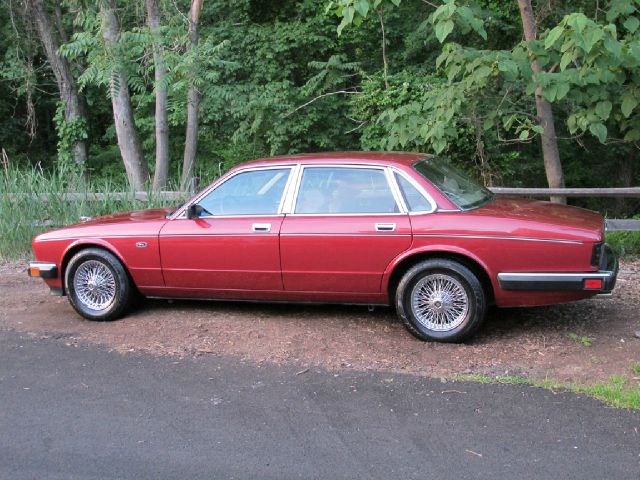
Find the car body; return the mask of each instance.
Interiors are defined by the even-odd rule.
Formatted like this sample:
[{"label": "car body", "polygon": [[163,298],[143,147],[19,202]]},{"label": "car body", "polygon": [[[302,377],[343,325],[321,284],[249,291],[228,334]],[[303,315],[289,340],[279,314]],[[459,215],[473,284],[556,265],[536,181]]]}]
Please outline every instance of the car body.
[{"label": "car body", "polygon": [[30,275],[42,277],[55,294],[67,294],[76,311],[87,318],[101,320],[122,316],[134,292],[150,297],[309,302],[329,302],[395,306],[411,333],[425,340],[461,341],[478,329],[489,306],[514,307],[544,305],[583,299],[613,290],[618,269],[616,257],[604,243],[604,220],[599,214],[579,208],[525,199],[497,198],[436,157],[413,153],[342,152],[276,157],[238,165],[177,209],[154,209],[109,215],[38,235],[32,242],[36,260],[29,265]]}]

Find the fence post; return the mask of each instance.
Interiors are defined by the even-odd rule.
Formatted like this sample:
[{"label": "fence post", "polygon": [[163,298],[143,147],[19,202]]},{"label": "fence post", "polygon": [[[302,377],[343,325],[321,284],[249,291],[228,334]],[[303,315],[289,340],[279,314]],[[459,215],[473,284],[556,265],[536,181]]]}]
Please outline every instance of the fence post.
[{"label": "fence post", "polygon": [[199,177],[192,177],[190,184],[189,190],[192,195],[193,195],[198,192],[199,188],[200,181]]}]

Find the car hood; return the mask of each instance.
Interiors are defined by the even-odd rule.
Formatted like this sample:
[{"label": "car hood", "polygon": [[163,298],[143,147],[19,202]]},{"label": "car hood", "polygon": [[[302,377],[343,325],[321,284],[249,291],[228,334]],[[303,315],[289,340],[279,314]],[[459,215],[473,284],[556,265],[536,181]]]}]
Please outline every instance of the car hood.
[{"label": "car hood", "polygon": [[103,224],[125,223],[164,220],[173,209],[167,208],[158,208],[154,209],[150,209],[115,213],[103,216],[94,217],[71,226],[71,227]]},{"label": "car hood", "polygon": [[475,210],[475,215],[488,216],[511,221],[515,224],[525,223],[551,227],[558,233],[564,233],[571,236],[584,234],[592,238],[597,237],[602,237],[604,229],[604,221],[601,215],[592,211],[576,207],[542,201],[514,198],[498,198],[486,205]]},{"label": "car hood", "polygon": [[173,210],[168,208],[160,208],[125,212],[96,217],[62,228],[46,232],[36,237],[35,241],[78,238],[96,238],[108,236],[157,236],[163,225],[168,221],[166,217]]}]

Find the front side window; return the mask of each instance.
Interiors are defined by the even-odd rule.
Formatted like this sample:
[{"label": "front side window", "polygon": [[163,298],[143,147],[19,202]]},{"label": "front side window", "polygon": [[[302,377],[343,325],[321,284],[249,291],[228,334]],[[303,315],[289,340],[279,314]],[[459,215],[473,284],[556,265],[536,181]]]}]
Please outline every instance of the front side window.
[{"label": "front side window", "polygon": [[419,161],[413,165],[414,169],[434,185],[450,200],[460,208],[464,210],[478,207],[488,202],[493,199],[493,193],[453,167],[451,164],[439,158],[433,157]]},{"label": "front side window", "polygon": [[197,203],[204,209],[204,216],[247,215],[264,215],[277,214],[279,209],[285,187],[290,174],[290,168],[268,169],[243,172],[235,175],[218,186]]},{"label": "front side window", "polygon": [[306,167],[303,173],[294,213],[301,214],[349,214],[398,213],[399,209],[388,183],[384,170],[371,168],[323,167]]}]

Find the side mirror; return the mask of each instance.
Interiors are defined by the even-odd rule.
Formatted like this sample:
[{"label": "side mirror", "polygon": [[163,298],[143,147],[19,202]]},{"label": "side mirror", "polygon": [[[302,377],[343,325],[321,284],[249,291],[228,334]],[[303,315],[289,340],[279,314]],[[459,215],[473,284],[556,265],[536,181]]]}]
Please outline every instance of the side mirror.
[{"label": "side mirror", "polygon": [[200,217],[204,209],[200,205],[196,204],[190,204],[187,210],[187,218],[190,219],[196,219]]}]

